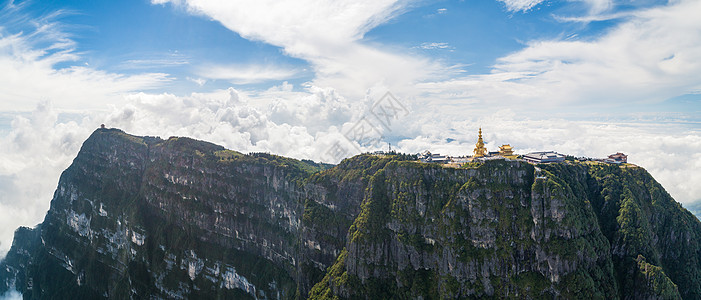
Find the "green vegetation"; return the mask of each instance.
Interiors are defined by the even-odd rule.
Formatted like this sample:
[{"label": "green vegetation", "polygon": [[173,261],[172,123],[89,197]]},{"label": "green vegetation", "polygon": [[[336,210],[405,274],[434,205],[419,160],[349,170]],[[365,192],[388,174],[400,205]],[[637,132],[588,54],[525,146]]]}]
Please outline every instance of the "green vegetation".
[{"label": "green vegetation", "polygon": [[228,162],[233,161],[243,156],[243,154],[239,152],[231,150],[226,149],[224,150],[219,150],[214,152],[214,154],[220,161],[224,162]]},{"label": "green vegetation", "polygon": [[[575,298],[584,295],[600,300],[631,295],[635,290],[635,283],[626,282],[629,257],[640,254],[658,257],[660,261],[670,260],[663,253],[671,250],[666,242],[655,242],[655,237],[673,233],[671,228],[664,228],[669,222],[686,224],[681,230],[688,236],[698,224],[667,195],[643,169],[596,164],[577,163],[540,165],[545,180],[534,180],[531,165],[518,166],[512,162],[490,161],[463,165],[463,169],[449,169],[434,165],[392,161],[373,174],[359,214],[349,231],[349,245],[360,252],[341,256],[314,290],[324,292],[323,300],[335,297],[367,297],[372,280],[398,282],[383,291],[391,298],[406,298],[421,295],[425,298],[476,295],[516,295],[534,298],[551,297],[554,289],[565,298]],[[524,250],[541,245],[547,255],[556,255],[560,260],[579,261],[577,270],[555,281],[538,272],[528,271],[505,278],[489,276],[490,287],[478,281],[461,279],[436,273],[434,268],[411,267],[399,269],[395,260],[368,264],[364,250],[381,248],[393,239],[408,248],[429,255],[439,249],[457,249],[457,263],[470,264],[496,260],[497,264],[511,262]],[[684,281],[695,275],[684,275],[679,269],[694,274],[699,266],[670,266],[670,276],[680,276],[675,280],[663,281],[672,277],[644,276],[651,293],[666,299],[675,294],[667,283],[685,282],[686,288],[679,291],[693,297],[696,283]],[[356,268],[362,265],[373,273],[385,274],[380,277],[356,278],[345,267],[349,259]],[[660,215],[652,215],[651,210],[679,216],[675,220],[665,217],[662,224],[653,227],[650,219],[660,220]],[[518,170],[523,170],[522,183],[507,181]],[[612,249],[626,249],[627,256],[611,255]],[[476,174],[460,177],[460,170],[475,170]],[[663,267],[648,267],[646,272],[665,272]],[[473,226],[488,235],[474,237]],[[691,253],[685,258],[673,258],[696,262],[697,258]],[[353,281],[341,280],[335,276],[358,279]],[[541,210],[543,215],[532,215]],[[666,233],[656,233],[663,228]]]},{"label": "green vegetation", "polygon": [[[612,259],[619,287],[620,296],[629,295],[639,287],[632,279],[630,271],[636,269],[638,254],[648,258],[649,263],[661,267],[673,282],[679,286],[679,292],[683,298],[695,299],[701,296],[700,275],[701,265],[699,259],[699,238],[697,234],[701,231],[701,225],[695,217],[669,196],[662,188],[644,169],[604,164],[574,164],[572,165],[546,165],[540,166],[561,176],[565,181],[586,183],[586,191],[575,193],[579,195],[588,194],[602,232],[607,238],[613,252]],[[565,170],[582,169],[577,176]],[[663,293],[654,286],[650,293]]]},{"label": "green vegetation", "polygon": [[638,255],[635,261],[637,264],[636,274],[634,279],[636,282],[637,292],[641,294],[642,291],[647,291],[649,295],[659,299],[681,299],[677,285],[668,278],[662,268],[651,264],[647,263],[644,256]]}]

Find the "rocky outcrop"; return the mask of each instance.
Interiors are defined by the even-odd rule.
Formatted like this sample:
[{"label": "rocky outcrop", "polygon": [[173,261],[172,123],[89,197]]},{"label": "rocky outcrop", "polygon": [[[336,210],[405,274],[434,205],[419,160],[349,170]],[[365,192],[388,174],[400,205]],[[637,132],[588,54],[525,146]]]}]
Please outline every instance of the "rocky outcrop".
[{"label": "rocky outcrop", "polygon": [[282,298],[514,298],[535,299],[552,298],[641,299],[698,298],[701,293],[700,243],[701,223],[677,203],[646,172],[638,167],[572,163],[535,166],[521,161],[491,161],[454,168],[416,162],[406,155],[358,155],[333,167],[261,153],[243,154],[212,144],[185,138],[162,139],[132,136],[115,129],[98,129],[85,143],[71,166],[63,173],[44,222],[34,229],[18,228],[11,251],[0,265],[0,293],[15,288],[28,299],[51,298]]}]

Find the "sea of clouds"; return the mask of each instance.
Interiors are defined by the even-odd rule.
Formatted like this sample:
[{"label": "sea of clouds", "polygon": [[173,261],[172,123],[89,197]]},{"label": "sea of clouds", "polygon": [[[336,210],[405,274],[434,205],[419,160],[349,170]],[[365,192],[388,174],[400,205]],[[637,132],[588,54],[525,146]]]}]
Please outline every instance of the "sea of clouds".
[{"label": "sea of clouds", "polygon": [[[186,136],[212,142],[240,152],[267,152],[296,158],[336,163],[341,159],[364,151],[385,150],[390,142],[394,150],[413,154],[425,150],[437,153],[459,155],[470,154],[476,140],[477,129],[482,126],[487,147],[493,151],[503,144],[509,143],[520,153],[541,150],[552,150],[576,156],[601,157],[620,151],[629,154],[629,161],[645,168],[659,181],[678,202],[698,201],[701,187],[693,183],[701,181],[701,135],[698,128],[684,123],[662,124],[645,122],[587,121],[574,121],[557,118],[528,118],[510,110],[502,110],[471,117],[447,114],[442,118],[436,118],[436,111],[422,109],[420,103],[397,97],[410,112],[392,117],[390,127],[376,126],[382,137],[379,143],[365,144],[347,134],[364,117],[371,116],[372,104],[382,99],[379,93],[364,100],[351,103],[331,89],[309,86],[294,92],[288,83],[263,92],[247,93],[231,88],[210,93],[185,95],[135,93],[125,96],[124,102],[110,110],[71,114],[59,112],[50,102],[42,102],[31,113],[14,116],[5,135],[0,137],[0,210],[5,217],[0,218],[0,248],[4,254],[10,247],[13,231],[19,226],[33,226],[41,222],[48,208],[61,173],[77,154],[83,141],[101,124],[122,129],[131,134],[167,137]],[[338,142],[350,144],[348,153],[335,158],[330,150]]]}]

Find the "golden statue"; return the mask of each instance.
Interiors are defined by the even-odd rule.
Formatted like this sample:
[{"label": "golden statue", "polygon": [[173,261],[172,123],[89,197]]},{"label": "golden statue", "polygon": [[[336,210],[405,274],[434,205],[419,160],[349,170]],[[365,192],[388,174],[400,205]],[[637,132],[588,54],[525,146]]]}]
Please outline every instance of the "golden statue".
[{"label": "golden statue", "polygon": [[479,129],[479,134],[478,141],[474,150],[473,149],[474,154],[473,158],[477,158],[486,156],[488,152],[485,146],[483,141],[481,127]]}]

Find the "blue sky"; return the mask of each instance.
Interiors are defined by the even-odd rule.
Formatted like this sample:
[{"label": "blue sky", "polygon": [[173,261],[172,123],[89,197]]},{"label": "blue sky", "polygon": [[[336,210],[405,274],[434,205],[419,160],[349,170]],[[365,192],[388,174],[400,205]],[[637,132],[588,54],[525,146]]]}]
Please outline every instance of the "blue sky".
[{"label": "blue sky", "polygon": [[[183,95],[233,87],[246,90],[261,91],[288,81],[298,91],[307,83],[333,86],[326,77],[348,82],[359,81],[335,69],[328,74],[320,70],[331,64],[353,64],[362,58],[322,53],[327,49],[290,50],[292,42],[305,26],[328,26],[323,34],[308,41],[299,36],[306,47],[324,47],[325,40],[340,34],[336,47],[359,46],[397,56],[399,65],[410,59],[415,65],[396,72],[433,73],[397,78],[406,85],[429,82],[436,83],[498,73],[514,73],[498,69],[501,59],[527,51],[537,42],[572,42],[595,43],[644,11],[668,5],[663,1],[629,1],[597,0],[567,1],[506,0],[502,1],[386,1],[379,5],[369,5],[349,22],[304,20],[304,13],[291,15],[290,20],[276,24],[275,18],[286,18],[284,13],[267,15],[263,4],[240,3],[229,9],[243,11],[253,6],[261,6],[253,13],[258,19],[237,21],[236,12],[217,14],[216,2],[178,1],[4,1],[5,18],[2,30],[4,36],[22,34],[35,47],[50,52],[67,52],[76,57],[59,60],[50,67],[55,70],[83,67],[119,76],[161,75],[145,86],[125,87],[120,92],[146,91],[156,93],[165,92]],[[608,101],[599,101],[609,91],[579,97],[578,101],[562,106],[563,99],[552,99],[556,107],[550,112],[567,116],[568,106],[596,115],[608,112],[631,112],[667,111],[698,113],[698,87],[692,83],[680,89],[659,91],[659,95],[617,95]],[[353,93],[334,86],[350,98],[360,98],[373,82],[400,91],[400,87],[388,82],[396,74],[381,74],[355,86],[347,86]],[[49,27],[71,42],[70,46],[47,50],[55,37],[46,37],[41,42],[41,26]],[[549,60],[564,64],[579,62],[580,57],[563,58],[561,52],[552,57],[543,52],[544,57],[527,58],[511,65]],[[463,95],[454,101],[478,98],[480,104],[498,105],[503,99],[489,100]],[[406,93],[432,101],[435,93],[424,90]],[[301,23],[309,23],[287,32],[289,39],[274,37],[274,31],[284,31]],[[351,36],[335,33],[333,26],[350,27]],[[329,5],[321,14],[343,14],[340,9]],[[29,110],[33,105],[8,106],[4,110]],[[536,68],[517,72],[546,73],[550,70]],[[680,106],[677,100],[682,98],[693,103]],[[540,101],[539,97],[524,97],[522,101]],[[527,77],[508,79],[516,82],[532,79]],[[545,83],[544,90],[558,88]],[[361,72],[373,73],[372,65]],[[99,100],[93,100],[95,107],[100,108]],[[38,101],[28,96],[27,102]],[[393,68],[389,63],[381,68]]]},{"label": "blue sky", "polygon": [[[15,1],[4,5],[21,6],[19,14],[37,19],[60,11],[54,20],[60,22],[65,32],[77,43],[74,50],[82,54],[79,60],[60,63],[55,68],[86,64],[104,70],[122,73],[140,73],[146,71],[167,72],[181,79],[188,76],[197,78],[196,66],[211,64],[245,64],[253,62],[307,69],[311,66],[304,61],[285,54],[280,47],[253,40],[247,40],[206,16],[190,13],[181,6],[154,4],[148,1]],[[426,1],[413,3],[391,19],[367,32],[361,42],[382,45],[420,56],[444,60],[449,64],[461,65],[465,71],[473,74],[488,73],[496,59],[523,48],[526,41],[570,37],[585,39],[597,36],[619,21],[611,20],[590,23],[564,22],[556,20],[555,16],[567,16],[587,10],[586,5],[572,5],[566,2],[544,2],[527,11],[509,11],[504,3],[496,1]],[[35,30],[33,22],[14,22],[4,29],[6,34]],[[285,79],[301,83],[314,77],[312,71]],[[162,88],[186,93],[191,90],[177,88],[182,82]]]},{"label": "blue sky", "polygon": [[[455,155],[468,155],[474,146],[477,128],[482,127],[489,150],[508,142],[520,153],[550,149],[571,155],[601,157],[621,150],[629,155],[629,161],[646,168],[679,202],[701,201],[701,137],[701,1],[561,0],[400,1],[396,0],[248,0],[10,1],[0,1],[0,256],[9,246],[13,230],[20,225],[33,226],[42,220],[59,177],[78,152],[83,141],[102,123],[134,134],[166,137],[187,136],[213,142],[241,152],[262,151],[317,161],[336,162],[355,153],[385,148],[390,141],[397,150],[412,153],[425,150]],[[385,126],[372,119],[374,107],[389,90],[408,111]],[[366,141],[349,138],[350,132],[368,118],[377,130]],[[337,144],[347,151],[342,155],[329,155]]]},{"label": "blue sky", "polygon": [[[13,5],[24,6],[20,13],[36,19],[59,11],[54,21],[60,22],[62,28],[76,43],[74,51],[81,54],[79,59],[72,61],[65,61],[54,66],[58,69],[74,66],[88,66],[98,69],[123,74],[135,74],[147,72],[165,72],[175,78],[174,82],[160,86],[157,90],[179,93],[186,93],[201,90],[199,85],[186,79],[198,77],[196,69],[201,66],[212,64],[239,64],[253,61],[267,64],[292,66],[302,69],[307,68],[304,61],[281,54],[280,48],[264,43],[250,41],[242,38],[236,33],[225,28],[219,23],[200,16],[194,16],[181,9],[159,5],[154,5],[147,1],[25,1],[21,2],[15,1]],[[26,30],[32,31],[36,25],[29,22],[18,22],[5,30],[10,34]],[[285,79],[291,82],[301,82],[310,78],[310,73],[302,74]],[[216,83],[207,89],[227,87],[232,83]]]},{"label": "blue sky", "polygon": [[[38,24],[26,22],[26,18],[39,19],[57,13],[51,20],[60,23],[61,29],[75,44],[73,51],[80,54],[79,59],[57,63],[54,68],[59,69],[76,65],[86,65],[97,69],[124,74],[134,74],[146,72],[165,72],[173,77],[174,82],[160,86],[157,90],[184,94],[217,88],[225,88],[231,85],[262,87],[269,86],[285,81],[298,85],[314,78],[314,73],[308,62],[293,55],[286,54],[282,48],[256,39],[246,39],[206,15],[191,12],[181,4],[172,5],[154,4],[148,1],[19,1],[7,2],[3,5],[18,7],[15,15],[21,15],[21,20],[5,25],[4,34],[33,31]],[[570,22],[559,20],[566,17],[581,17],[590,9],[584,1],[544,1],[525,11],[508,9],[507,4],[497,1],[422,1],[409,3],[385,22],[369,30],[359,42],[384,47],[398,52],[440,61],[458,68],[466,74],[482,74],[489,73],[497,59],[524,48],[527,42],[536,40],[565,39],[587,40],[597,38],[624,19],[614,19],[592,22]],[[295,70],[294,75],[253,81],[212,80],[206,88],[186,79],[200,78],[201,69],[213,65],[247,65],[252,64]],[[605,13],[614,14],[631,10],[631,4],[617,4]],[[632,7],[637,9],[665,3],[648,1]]]}]

